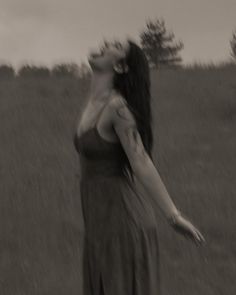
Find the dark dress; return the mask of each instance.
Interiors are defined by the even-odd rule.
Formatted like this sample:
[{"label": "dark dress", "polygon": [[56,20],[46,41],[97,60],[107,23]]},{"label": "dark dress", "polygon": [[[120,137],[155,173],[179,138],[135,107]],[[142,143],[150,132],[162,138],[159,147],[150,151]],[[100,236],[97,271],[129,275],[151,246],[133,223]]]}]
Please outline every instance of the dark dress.
[{"label": "dark dress", "polygon": [[81,167],[81,173],[80,186],[82,210],[85,229],[83,253],[83,295],[161,295],[160,280],[160,263],[158,233],[154,212],[147,195],[138,193],[135,186],[126,178],[121,169],[121,163],[124,151],[120,142],[112,142],[102,138],[96,126],[79,135],[74,134],[74,144],[79,156]]}]

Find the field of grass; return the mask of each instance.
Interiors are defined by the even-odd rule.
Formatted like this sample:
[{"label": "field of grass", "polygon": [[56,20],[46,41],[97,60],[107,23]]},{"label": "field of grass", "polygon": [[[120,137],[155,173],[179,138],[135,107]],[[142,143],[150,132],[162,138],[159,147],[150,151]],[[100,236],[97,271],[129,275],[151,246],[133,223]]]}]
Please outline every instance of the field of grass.
[{"label": "field of grass", "polygon": [[[88,89],[88,84],[71,79],[52,79],[17,79],[0,81],[0,295],[82,295],[81,283],[81,255],[83,223],[81,212],[79,185],[80,172],[78,155],[73,145],[73,137],[77,120]],[[236,198],[235,194],[236,156],[236,66],[212,67],[207,68],[197,67],[186,69],[163,69],[157,72],[152,70],[152,81],[154,149],[154,161],[170,194],[177,206],[203,233],[207,242],[204,247],[199,248],[173,231],[157,211],[157,217],[161,253],[162,283],[163,295],[234,295],[236,291],[235,277],[236,273]]]}]

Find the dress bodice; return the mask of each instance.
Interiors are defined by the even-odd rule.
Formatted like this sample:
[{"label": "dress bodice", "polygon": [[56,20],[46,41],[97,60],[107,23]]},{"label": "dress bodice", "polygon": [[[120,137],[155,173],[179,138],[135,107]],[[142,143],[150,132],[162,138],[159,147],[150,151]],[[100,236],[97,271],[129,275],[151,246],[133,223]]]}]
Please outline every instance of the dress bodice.
[{"label": "dress bodice", "polygon": [[124,151],[120,142],[112,142],[105,139],[100,135],[98,130],[96,126],[84,132],[80,137],[76,132],[74,135],[74,145],[79,155],[81,166],[81,174],[82,178],[87,177],[91,178],[91,177],[123,175],[122,166],[123,160],[126,156]]}]

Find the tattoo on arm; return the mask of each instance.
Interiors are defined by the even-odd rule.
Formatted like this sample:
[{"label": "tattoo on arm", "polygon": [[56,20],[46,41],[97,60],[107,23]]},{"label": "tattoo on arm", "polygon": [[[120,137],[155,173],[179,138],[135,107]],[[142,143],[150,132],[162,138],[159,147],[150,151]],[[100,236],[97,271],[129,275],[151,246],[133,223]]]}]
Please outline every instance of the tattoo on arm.
[{"label": "tattoo on arm", "polygon": [[116,111],[118,116],[122,119],[121,123],[124,127],[124,134],[128,143],[129,147],[131,148],[134,153],[134,155],[141,156],[144,158],[147,156],[145,148],[144,148],[142,140],[137,128],[136,123],[134,119],[131,115],[131,114],[125,105],[121,105]]}]

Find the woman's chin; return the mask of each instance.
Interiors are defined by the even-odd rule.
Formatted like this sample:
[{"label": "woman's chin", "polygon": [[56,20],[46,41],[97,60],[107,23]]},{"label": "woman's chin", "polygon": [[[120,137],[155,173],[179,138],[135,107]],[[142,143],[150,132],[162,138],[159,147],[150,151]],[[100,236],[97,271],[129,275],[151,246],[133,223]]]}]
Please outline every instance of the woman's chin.
[{"label": "woman's chin", "polygon": [[88,57],[88,61],[91,66],[92,66],[96,63],[96,59],[100,56],[98,55],[100,54],[96,53],[93,52],[89,54]]},{"label": "woman's chin", "polygon": [[96,60],[93,58],[88,58],[88,62],[93,72],[94,72],[98,71],[98,67],[96,63]]},{"label": "woman's chin", "polygon": [[94,58],[90,57],[88,57],[88,64],[89,62],[90,66],[93,66],[95,62]]}]

